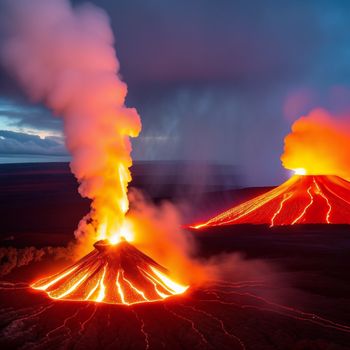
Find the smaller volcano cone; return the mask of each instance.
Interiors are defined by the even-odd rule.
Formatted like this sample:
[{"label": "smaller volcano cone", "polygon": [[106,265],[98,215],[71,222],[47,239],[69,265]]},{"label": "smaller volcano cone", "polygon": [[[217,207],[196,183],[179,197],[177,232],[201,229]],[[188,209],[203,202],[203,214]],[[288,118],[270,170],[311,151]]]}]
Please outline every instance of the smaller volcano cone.
[{"label": "smaller volcano cone", "polygon": [[212,226],[217,226],[241,224],[249,224],[277,226],[300,224],[350,224],[350,183],[347,181],[337,176],[313,175],[295,175],[287,181],[274,189],[234,207],[212,218],[204,223],[190,226],[196,229]]},{"label": "smaller volcano cone", "polygon": [[37,281],[31,287],[35,289],[45,291],[52,299],[59,299],[81,301],[92,301],[116,304],[131,304],[161,300],[174,295],[183,293],[188,288],[172,281],[167,275],[167,270],[149,257],[124,240],[114,246],[105,241],[99,241],[94,244],[95,249],[73,265],[55,275]]}]

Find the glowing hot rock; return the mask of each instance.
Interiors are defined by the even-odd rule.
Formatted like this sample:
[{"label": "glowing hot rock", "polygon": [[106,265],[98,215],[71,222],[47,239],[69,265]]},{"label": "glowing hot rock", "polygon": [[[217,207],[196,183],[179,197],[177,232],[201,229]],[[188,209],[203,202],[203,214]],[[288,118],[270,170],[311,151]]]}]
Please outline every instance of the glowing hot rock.
[{"label": "glowing hot rock", "polygon": [[101,240],[94,244],[95,249],[73,265],[55,275],[39,280],[31,286],[35,289],[45,291],[50,298],[67,300],[101,302],[115,304],[124,304],[128,305],[137,303],[159,301],[175,295],[184,293],[188,288],[173,281],[168,275],[167,270],[126,241],[122,240],[116,244],[111,244],[106,240]]},{"label": "glowing hot rock", "polygon": [[273,226],[303,224],[315,224],[319,223],[332,224],[350,224],[350,183],[342,178],[336,176],[308,175],[295,175],[284,183],[270,191],[234,207],[212,218],[206,222],[199,224],[191,225],[192,228],[198,229],[210,226],[217,226],[239,224],[266,224]]}]

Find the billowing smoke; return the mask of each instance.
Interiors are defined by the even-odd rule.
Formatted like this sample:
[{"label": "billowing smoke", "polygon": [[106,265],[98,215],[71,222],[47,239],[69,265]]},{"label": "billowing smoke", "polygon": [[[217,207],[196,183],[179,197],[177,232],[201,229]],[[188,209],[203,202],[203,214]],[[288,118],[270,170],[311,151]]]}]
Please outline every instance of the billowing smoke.
[{"label": "billowing smoke", "polygon": [[61,259],[69,261],[73,260],[76,256],[76,247],[74,244],[70,244],[66,247],[53,247],[49,246],[41,248],[37,248],[32,246],[23,248],[7,247],[0,247],[0,276],[9,275],[14,269],[29,265],[29,264],[40,261],[46,257],[50,257],[59,260]]},{"label": "billowing smoke", "polygon": [[282,154],[281,159],[283,166],[288,169],[305,169],[307,174],[331,175],[337,175],[350,181],[350,117],[338,118],[334,117],[327,111],[323,109],[315,109],[308,114],[298,119],[292,126],[292,132],[286,136],[285,141],[284,153]]},{"label": "billowing smoke", "polygon": [[[181,227],[182,221],[180,212],[175,205],[167,201],[162,202],[158,205],[154,204],[149,200],[139,191],[132,189],[130,192],[130,198],[131,208],[128,216],[131,220],[136,233],[135,240],[135,245],[142,251],[150,256],[162,265],[169,269],[170,274],[178,281],[192,285],[200,285],[209,283],[216,280],[237,281],[250,279],[271,280],[274,273],[272,266],[260,260],[247,260],[239,253],[226,253],[208,258],[201,257],[200,252],[192,235]],[[138,235],[137,233],[143,231],[145,234]]]},{"label": "billowing smoke", "polygon": [[106,13],[90,4],[85,4],[73,8],[68,0],[4,0],[6,18],[1,19],[5,34],[1,44],[1,61],[16,78],[30,98],[36,102],[43,102],[58,116],[63,117],[66,145],[72,156],[71,169],[80,183],[79,194],[92,200],[91,211],[81,222],[76,234],[80,238],[87,236],[91,239],[108,238],[107,234],[118,234],[123,224],[124,216],[128,209],[127,186],[131,179],[129,168],[132,163],[130,137],[137,137],[142,126],[136,110],[125,106],[127,88],[118,75],[119,65],[113,45],[114,39]]},{"label": "billowing smoke", "polygon": [[128,216],[131,220],[135,236],[135,243],[139,249],[150,256],[163,266],[165,266],[176,279],[185,283],[198,283],[206,279],[206,273],[202,265],[195,259],[196,249],[194,242],[189,234],[181,229],[181,217],[178,209],[172,203],[165,201],[156,206],[139,191],[132,189],[129,196],[130,198],[131,208]]}]

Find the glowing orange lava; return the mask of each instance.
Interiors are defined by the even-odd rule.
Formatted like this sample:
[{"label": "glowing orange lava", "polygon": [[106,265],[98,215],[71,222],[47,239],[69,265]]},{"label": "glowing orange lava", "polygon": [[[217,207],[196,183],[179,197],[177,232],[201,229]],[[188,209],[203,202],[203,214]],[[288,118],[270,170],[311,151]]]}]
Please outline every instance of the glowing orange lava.
[{"label": "glowing orange lava", "polygon": [[159,301],[174,295],[183,294],[189,287],[177,283],[170,278],[166,269],[161,266],[126,241],[113,245],[106,241],[100,241],[95,244],[95,249],[72,266],[55,275],[41,279],[30,286],[34,289],[45,291],[50,298],[77,301],[87,301],[129,305],[137,303]]},{"label": "glowing orange lava", "polygon": [[236,224],[267,224],[271,226],[317,223],[336,224],[350,224],[350,183],[347,181],[337,176],[307,175],[295,175],[286,182],[270,191],[230,209],[218,215],[203,223],[192,225],[192,228],[198,229],[210,226],[216,226]]}]

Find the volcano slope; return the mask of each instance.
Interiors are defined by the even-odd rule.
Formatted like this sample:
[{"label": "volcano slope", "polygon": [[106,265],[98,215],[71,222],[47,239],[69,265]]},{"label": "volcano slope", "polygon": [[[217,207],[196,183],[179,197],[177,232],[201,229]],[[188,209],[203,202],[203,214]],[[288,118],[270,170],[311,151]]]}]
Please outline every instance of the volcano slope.
[{"label": "volcano slope", "polygon": [[75,301],[93,301],[114,304],[123,304],[127,305],[144,302],[158,301],[186,291],[187,286],[183,286],[171,280],[167,275],[167,270],[125,240],[113,245],[102,239],[94,244],[95,249],[73,265],[54,275],[38,280],[30,286],[35,289],[45,291],[50,298]]},{"label": "volcano slope", "polygon": [[207,226],[216,226],[238,224],[268,224],[271,226],[305,224],[316,224],[320,223],[331,224],[350,224],[350,183],[343,179],[337,176],[309,175],[295,175],[281,185],[261,195],[236,206],[217,215],[206,222],[190,226],[197,229]]}]

